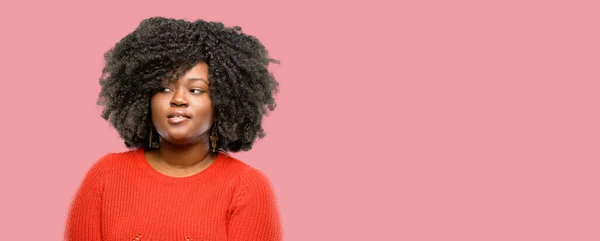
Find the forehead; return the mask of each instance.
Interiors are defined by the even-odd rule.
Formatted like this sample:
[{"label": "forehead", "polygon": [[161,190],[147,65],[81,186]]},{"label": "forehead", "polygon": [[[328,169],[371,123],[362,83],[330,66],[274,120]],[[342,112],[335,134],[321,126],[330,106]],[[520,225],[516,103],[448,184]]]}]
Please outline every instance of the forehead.
[{"label": "forehead", "polygon": [[209,70],[208,65],[204,62],[199,62],[184,72],[183,73],[176,70],[172,73],[171,77],[167,77],[164,81],[171,82],[169,83],[175,82],[179,82],[180,80],[187,81],[193,81],[200,80],[208,84],[209,78],[208,79],[209,74]]},{"label": "forehead", "polygon": [[208,65],[204,62],[200,62],[195,65],[190,69],[182,76],[187,77],[201,77],[206,79],[207,81],[208,79]]}]

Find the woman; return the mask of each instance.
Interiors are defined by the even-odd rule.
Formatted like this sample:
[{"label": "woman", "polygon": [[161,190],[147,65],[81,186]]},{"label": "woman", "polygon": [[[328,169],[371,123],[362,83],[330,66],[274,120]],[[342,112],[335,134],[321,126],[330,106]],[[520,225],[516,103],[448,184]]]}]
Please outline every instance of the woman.
[{"label": "woman", "polygon": [[276,198],[269,179],[258,170],[225,153],[250,150],[256,139],[264,137],[261,118],[275,108],[274,96],[279,86],[267,66],[277,61],[269,58],[265,47],[254,37],[242,33],[239,27],[227,28],[221,23],[198,20],[193,22],[160,17],[144,19],[135,31],[127,35],[105,54],[106,63],[100,80],[101,88],[98,104],[104,107],[102,117],[111,122],[130,150],[118,153],[109,153],[98,160],[87,173],[71,204],[65,231],[66,240],[90,241],[103,240],[158,240],[162,241],[215,240],[282,240],[282,231]]}]

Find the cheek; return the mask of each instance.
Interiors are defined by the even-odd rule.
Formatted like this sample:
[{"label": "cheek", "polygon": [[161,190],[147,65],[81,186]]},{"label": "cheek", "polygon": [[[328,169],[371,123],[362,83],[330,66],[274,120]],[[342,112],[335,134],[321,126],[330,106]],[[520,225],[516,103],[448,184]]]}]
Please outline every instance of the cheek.
[{"label": "cheek", "polygon": [[163,104],[164,106],[163,102],[160,97],[156,96],[155,96],[151,98],[150,104],[150,108],[151,114],[153,121],[160,116],[164,114],[160,111],[165,108],[162,107]]},{"label": "cheek", "polygon": [[212,106],[209,104],[204,104],[198,108],[195,114],[197,115],[195,116],[201,117],[201,119],[205,122],[209,122],[207,123],[212,124],[212,120],[214,119],[214,115],[213,113]]},{"label": "cheek", "polygon": [[198,122],[197,121],[197,125],[199,125],[201,129],[206,129],[211,127],[214,119],[214,113],[210,101],[205,101],[197,103],[196,107],[194,111],[194,116]]},{"label": "cheek", "polygon": [[211,100],[207,97],[202,97],[204,98],[199,98],[195,100],[190,102],[190,106],[197,115],[200,115],[204,117],[212,117],[213,113]]}]

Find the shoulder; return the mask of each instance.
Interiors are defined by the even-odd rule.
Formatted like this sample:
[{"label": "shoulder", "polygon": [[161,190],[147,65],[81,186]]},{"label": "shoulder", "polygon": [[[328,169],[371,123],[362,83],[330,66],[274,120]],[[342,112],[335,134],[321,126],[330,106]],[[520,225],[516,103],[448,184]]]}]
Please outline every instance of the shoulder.
[{"label": "shoulder", "polygon": [[243,185],[262,184],[269,183],[270,181],[267,175],[261,170],[241,160],[231,156],[227,154],[221,154],[222,161],[225,169],[230,173],[234,175],[238,180],[238,184]]},{"label": "shoulder", "polygon": [[251,166],[248,166],[243,173],[241,173],[240,181],[245,185],[247,189],[259,191],[262,190],[266,191],[271,188],[271,182],[268,176],[262,171],[258,169]]},{"label": "shoulder", "polygon": [[89,183],[100,189],[104,182],[105,183],[106,179],[113,175],[114,173],[124,169],[123,167],[127,167],[128,165],[132,165],[134,159],[143,156],[143,149],[137,149],[133,150],[119,152],[108,152],[96,159],[88,169],[83,180],[84,184]]},{"label": "shoulder", "polygon": [[110,152],[106,153],[97,160],[94,164],[96,166],[109,166],[121,164],[121,163],[130,161],[138,158],[143,157],[144,150],[142,149],[132,149],[134,150],[130,150],[118,152]]},{"label": "shoulder", "polygon": [[143,149],[136,149],[132,150],[118,152],[110,152],[106,153],[95,160],[91,166],[88,171],[88,175],[97,175],[104,174],[108,171],[113,170],[117,167],[124,165],[132,164],[132,160],[143,156]]},{"label": "shoulder", "polygon": [[[276,217],[278,209],[277,198],[272,183],[266,174],[262,171],[254,167],[247,164],[239,164],[240,169],[235,179],[235,186],[233,190],[232,202],[227,212],[232,216],[237,215],[251,215],[246,218],[253,219],[260,219],[260,216]],[[233,160],[237,162],[238,160]]]},{"label": "shoulder", "polygon": [[239,198],[252,196],[265,198],[271,196],[273,192],[273,187],[270,179],[266,173],[259,169],[245,162],[230,156],[225,156],[223,161],[228,172],[233,175],[233,179],[235,180],[236,190],[236,194]]}]

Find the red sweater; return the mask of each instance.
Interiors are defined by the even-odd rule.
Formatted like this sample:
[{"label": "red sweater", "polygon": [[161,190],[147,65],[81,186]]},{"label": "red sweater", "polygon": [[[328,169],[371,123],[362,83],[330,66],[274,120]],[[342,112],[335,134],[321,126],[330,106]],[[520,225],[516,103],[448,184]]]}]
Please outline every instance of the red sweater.
[{"label": "red sweater", "polygon": [[130,151],[105,155],[90,168],[72,202],[68,215],[65,232],[65,240],[90,241],[135,241],[139,240],[168,241],[249,240],[257,241],[268,240],[282,240],[282,230],[276,198],[269,179],[258,170],[224,153],[220,153],[215,161],[206,169],[192,176],[180,178],[170,177],[155,170],[145,159],[143,148]]}]

